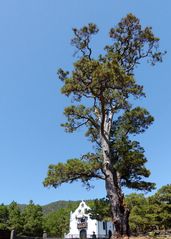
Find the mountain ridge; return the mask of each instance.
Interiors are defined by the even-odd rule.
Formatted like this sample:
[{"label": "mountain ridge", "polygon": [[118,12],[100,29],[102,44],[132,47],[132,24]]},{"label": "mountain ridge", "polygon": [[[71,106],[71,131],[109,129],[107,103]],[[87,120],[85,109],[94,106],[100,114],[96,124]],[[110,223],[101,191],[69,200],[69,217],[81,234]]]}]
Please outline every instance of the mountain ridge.
[{"label": "mountain ridge", "polygon": [[[82,200],[80,200],[60,200],[53,202],[43,205],[39,205],[42,207],[43,213],[44,214],[48,214],[52,212],[56,211],[62,208],[67,208],[74,204],[78,204],[78,206],[81,201]],[[28,204],[17,204],[19,207],[22,212],[24,209]],[[85,202],[89,202],[94,200],[85,200]]]}]

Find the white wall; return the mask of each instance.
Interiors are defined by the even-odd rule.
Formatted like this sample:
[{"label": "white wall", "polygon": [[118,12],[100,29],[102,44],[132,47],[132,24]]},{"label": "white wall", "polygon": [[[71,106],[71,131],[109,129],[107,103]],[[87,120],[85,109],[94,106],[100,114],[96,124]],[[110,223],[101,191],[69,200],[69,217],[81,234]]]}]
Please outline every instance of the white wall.
[{"label": "white wall", "polygon": [[106,227],[104,230],[103,226],[103,222],[100,222],[96,220],[91,219],[89,214],[87,212],[90,208],[88,207],[84,201],[82,201],[79,206],[75,211],[73,214],[71,211],[70,218],[70,230],[68,234],[67,233],[66,238],[78,237],[79,239],[81,229],[78,229],[77,226],[78,222],[81,218],[85,217],[87,221],[88,227],[86,228],[87,236],[90,237],[94,234],[93,233],[94,231],[97,237],[100,233],[100,235],[105,237],[106,234],[107,236],[110,229],[113,233],[113,227],[112,222],[108,222],[106,223]]}]

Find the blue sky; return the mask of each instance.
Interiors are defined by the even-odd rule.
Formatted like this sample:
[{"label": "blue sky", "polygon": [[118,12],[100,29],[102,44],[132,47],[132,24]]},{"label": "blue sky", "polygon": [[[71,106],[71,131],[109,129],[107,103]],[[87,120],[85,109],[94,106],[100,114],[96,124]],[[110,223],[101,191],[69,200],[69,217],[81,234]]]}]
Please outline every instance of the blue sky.
[{"label": "blue sky", "polygon": [[0,203],[7,204],[14,200],[20,203],[28,203],[30,199],[41,205],[58,200],[74,200],[94,198],[105,196],[103,183],[97,183],[95,189],[87,192],[79,183],[63,186],[58,189],[48,189],[43,187],[42,182],[47,172],[48,165],[74,157],[78,157],[89,150],[90,146],[84,137],[82,131],[75,134],[66,134],[59,124],[64,122],[63,109],[70,102],[60,94],[60,85],[56,73],[59,67],[71,70],[74,59],[73,54],[74,50],[69,43],[72,36],[72,27],[79,27],[90,22],[95,22],[101,30],[95,44],[98,53],[108,40],[108,34],[109,28],[115,25],[122,17],[131,12],[141,19],[142,25],[152,26],[155,34],[161,38],[161,48],[168,51],[162,64],[152,67],[143,63],[137,70],[136,78],[144,84],[147,97],[141,104],[147,108],[155,118],[155,123],[144,135],[140,137],[142,144],[145,148],[148,159],[148,166],[152,173],[150,179],[156,183],[158,188],[171,182],[171,162],[170,157],[171,141],[170,137],[171,131],[171,84],[170,80],[171,70],[171,33],[170,29],[171,7],[171,0],[145,0],[141,1],[133,0],[59,0],[1,0],[0,5],[0,196]]}]

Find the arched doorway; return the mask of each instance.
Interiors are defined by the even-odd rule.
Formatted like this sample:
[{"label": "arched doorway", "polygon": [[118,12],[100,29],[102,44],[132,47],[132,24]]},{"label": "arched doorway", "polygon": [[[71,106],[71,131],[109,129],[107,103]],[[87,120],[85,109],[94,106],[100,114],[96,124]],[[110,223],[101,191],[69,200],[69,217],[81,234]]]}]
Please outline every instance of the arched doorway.
[{"label": "arched doorway", "polygon": [[80,239],[87,239],[87,233],[85,229],[82,229],[80,232]]}]

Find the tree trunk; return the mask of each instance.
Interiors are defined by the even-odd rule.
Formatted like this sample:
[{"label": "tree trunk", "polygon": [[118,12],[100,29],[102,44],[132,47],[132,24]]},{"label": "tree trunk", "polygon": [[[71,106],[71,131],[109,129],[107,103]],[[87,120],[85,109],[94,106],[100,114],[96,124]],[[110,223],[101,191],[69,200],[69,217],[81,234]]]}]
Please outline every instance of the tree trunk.
[{"label": "tree trunk", "polygon": [[108,171],[107,174],[108,175],[106,179],[106,189],[110,204],[111,208],[112,216],[114,227],[114,233],[112,236],[112,238],[122,238],[120,237],[128,238],[130,233],[129,232],[129,210],[124,204],[123,200],[123,196],[122,196],[119,188],[116,184],[113,179],[113,175],[110,171],[106,170]]},{"label": "tree trunk", "polygon": [[[105,175],[105,185],[111,208],[112,218],[114,226],[114,232],[112,236],[112,239],[121,238],[128,238],[129,236],[129,210],[124,204],[123,199],[124,197],[118,182],[117,173],[115,169],[114,168],[111,158],[110,149],[108,141],[107,135],[101,135],[101,139],[103,156],[104,163],[103,166],[103,171]],[[104,131],[107,132],[107,130]]]}]

